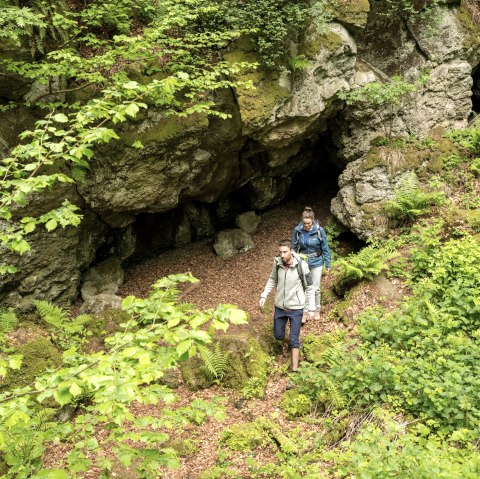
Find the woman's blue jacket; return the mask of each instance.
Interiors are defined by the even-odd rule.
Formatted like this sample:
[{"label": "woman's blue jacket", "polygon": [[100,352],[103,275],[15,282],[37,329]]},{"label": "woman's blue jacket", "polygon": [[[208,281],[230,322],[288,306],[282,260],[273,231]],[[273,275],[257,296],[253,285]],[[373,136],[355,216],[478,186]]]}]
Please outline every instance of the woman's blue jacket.
[{"label": "woman's blue jacket", "polygon": [[[326,268],[330,268],[331,260],[331,253],[329,248],[325,230],[315,222],[312,228],[310,231],[305,231],[301,222],[293,229],[292,240],[293,250],[296,252],[309,255],[308,258],[308,265],[310,269],[323,266],[325,264]],[[318,234],[319,230],[322,240],[321,242]],[[317,257],[314,253],[320,253]]]}]

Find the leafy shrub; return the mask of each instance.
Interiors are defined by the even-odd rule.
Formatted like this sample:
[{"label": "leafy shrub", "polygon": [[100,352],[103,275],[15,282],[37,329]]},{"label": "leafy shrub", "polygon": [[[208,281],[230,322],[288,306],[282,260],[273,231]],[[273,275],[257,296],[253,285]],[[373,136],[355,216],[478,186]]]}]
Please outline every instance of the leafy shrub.
[{"label": "leafy shrub", "polygon": [[304,416],[310,413],[312,408],[312,402],[310,398],[306,395],[301,393],[295,389],[290,390],[286,391],[279,406],[286,412],[287,418],[292,419],[299,417]]},{"label": "leafy shrub", "polygon": [[270,439],[259,420],[249,423],[237,424],[223,431],[222,432],[220,442],[230,449],[236,451],[250,451],[259,447],[265,447],[270,441]]},{"label": "leafy shrub", "polygon": [[296,388],[299,394],[307,396],[316,408],[324,410],[330,407],[340,408],[346,405],[346,397],[332,379],[330,375],[320,369],[316,364],[306,363],[301,365],[297,373],[291,375],[291,381]]},{"label": "leafy shrub", "polygon": [[473,172],[478,178],[480,175],[480,158],[474,158],[471,163],[470,167],[470,171]]},{"label": "leafy shrub", "polygon": [[386,315],[374,310],[366,311],[360,319],[360,336],[363,343],[350,353],[343,364],[334,366],[329,372],[340,382],[339,389],[355,404],[390,403],[397,408],[419,416],[430,422],[433,426],[449,433],[456,428],[474,429],[480,436],[480,409],[475,398],[480,394],[480,336],[478,332],[478,319],[480,315],[480,304],[477,298],[480,285],[480,246],[471,236],[457,240],[451,240],[430,252],[431,258],[427,268],[413,286],[414,295],[403,302],[400,309]]},{"label": "leafy shrub", "polygon": [[[413,434],[385,434],[384,430],[376,426],[369,426],[364,428],[361,434],[350,446],[346,454],[334,457],[339,462],[336,477],[345,478],[355,477],[373,479],[389,479],[393,478],[410,479],[474,479],[480,475],[480,454],[467,449],[456,448],[436,438],[426,439]],[[397,424],[396,431],[400,430]]]}]

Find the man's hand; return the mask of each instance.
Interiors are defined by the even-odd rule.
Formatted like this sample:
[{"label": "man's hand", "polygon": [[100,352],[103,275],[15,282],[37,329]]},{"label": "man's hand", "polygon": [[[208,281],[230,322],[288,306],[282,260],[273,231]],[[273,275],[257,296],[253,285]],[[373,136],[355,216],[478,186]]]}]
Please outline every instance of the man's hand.
[{"label": "man's hand", "polygon": [[259,303],[259,305],[262,309],[265,304],[266,300],[266,299],[267,298],[261,297]]},{"label": "man's hand", "polygon": [[308,314],[309,320],[314,320],[315,315],[315,311],[309,311]]}]

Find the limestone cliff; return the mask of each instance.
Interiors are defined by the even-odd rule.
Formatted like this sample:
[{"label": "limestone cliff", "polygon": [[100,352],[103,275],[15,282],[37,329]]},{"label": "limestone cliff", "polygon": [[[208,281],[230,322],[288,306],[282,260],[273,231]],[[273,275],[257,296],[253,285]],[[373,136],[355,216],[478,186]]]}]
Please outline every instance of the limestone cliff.
[{"label": "limestone cliff", "polygon": [[[199,115],[182,118],[167,117],[153,110],[122,128],[119,141],[98,149],[84,180],[78,183],[73,193],[85,216],[84,225],[51,235],[38,232],[31,238],[32,252],[18,260],[10,255],[1,262],[16,261],[21,273],[0,278],[0,303],[16,306],[26,304],[35,296],[67,303],[78,294],[82,273],[96,258],[112,256],[122,260],[131,255],[144,239],[138,237],[141,231],[154,231],[147,214],[156,213],[157,247],[170,247],[213,234],[216,224],[228,225],[228,218],[248,209],[260,210],[281,201],[287,193],[293,177],[316,161],[332,161],[345,168],[339,183],[340,190],[332,205],[333,213],[362,239],[383,231],[379,203],[389,197],[401,178],[412,169],[426,171],[428,167],[412,163],[404,153],[400,161],[396,152],[378,147],[371,151],[373,141],[384,134],[376,112],[344,104],[336,94],[375,80],[384,80],[397,73],[413,81],[426,69],[430,71],[429,78],[413,102],[394,118],[392,132],[394,136],[423,138],[439,128],[464,127],[471,115],[473,74],[480,62],[480,27],[475,23],[468,2],[444,2],[438,10],[438,18],[433,26],[381,14],[384,2],[338,0],[331,3],[332,19],[324,30],[314,22],[290,46],[289,55],[307,60],[302,68],[278,71],[259,68],[241,72],[239,79],[252,82],[255,89],[241,87],[216,93],[213,98],[219,108],[231,116],[226,120]],[[225,51],[227,61],[258,60],[255,51],[245,38]],[[8,111],[0,116],[0,152],[6,153],[16,141]],[[34,121],[35,115],[26,111],[16,127],[20,131]],[[33,85],[22,85],[9,98],[32,95]],[[329,156],[318,157],[319,143],[330,138]],[[0,92],[8,92],[13,82],[9,77],[0,87]],[[138,139],[144,144],[144,149],[134,149],[131,144]]]}]

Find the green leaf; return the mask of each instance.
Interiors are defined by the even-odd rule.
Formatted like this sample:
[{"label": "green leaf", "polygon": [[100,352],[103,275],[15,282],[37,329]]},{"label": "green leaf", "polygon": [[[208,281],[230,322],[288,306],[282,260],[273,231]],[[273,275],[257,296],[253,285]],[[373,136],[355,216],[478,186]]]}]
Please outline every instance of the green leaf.
[{"label": "green leaf", "polygon": [[80,395],[82,393],[82,389],[79,387],[77,383],[73,383],[70,387],[69,390],[70,394],[75,397]]},{"label": "green leaf", "polygon": [[37,478],[52,479],[69,479],[68,473],[63,469],[42,469],[33,477]]},{"label": "green leaf", "polygon": [[34,222],[30,222],[26,224],[25,224],[23,229],[26,234],[33,232],[35,229],[36,225]]},{"label": "green leaf", "polygon": [[138,104],[132,103],[125,108],[125,113],[130,116],[133,117],[135,117],[139,110]]},{"label": "green leaf", "polygon": [[57,221],[53,219],[50,219],[46,224],[45,226],[47,230],[47,231],[51,231],[57,228]]},{"label": "green leaf", "polygon": [[53,120],[59,123],[66,123],[69,121],[67,116],[61,113],[60,113],[53,115]]},{"label": "green leaf", "polygon": [[69,388],[64,387],[57,389],[54,393],[54,399],[62,406],[71,402],[73,396],[69,393]]}]

